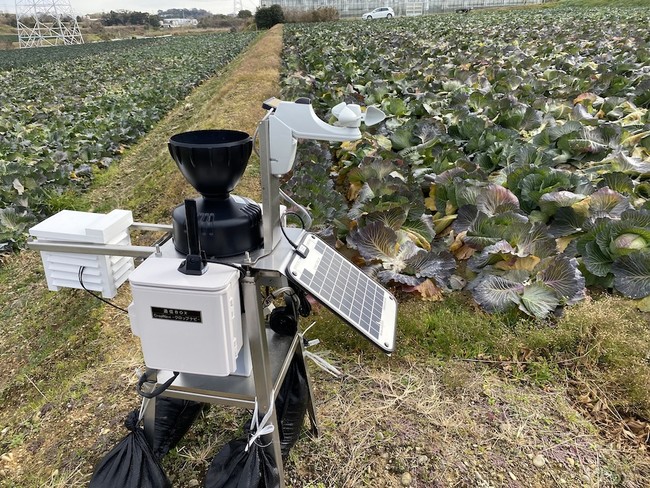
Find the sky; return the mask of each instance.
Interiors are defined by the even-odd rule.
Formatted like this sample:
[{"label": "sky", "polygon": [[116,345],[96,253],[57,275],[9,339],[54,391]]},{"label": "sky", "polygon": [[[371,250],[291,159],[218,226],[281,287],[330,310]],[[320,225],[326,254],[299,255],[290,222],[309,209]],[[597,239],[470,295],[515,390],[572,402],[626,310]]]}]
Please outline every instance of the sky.
[{"label": "sky", "polygon": [[[203,9],[216,14],[229,14],[233,13],[235,0],[69,0],[73,11],[77,15],[83,15],[93,13],[108,12],[112,10],[125,10],[155,13],[159,10],[166,10],[172,8]],[[15,0],[0,0],[0,11],[15,13]],[[259,5],[259,0],[241,0],[242,8],[254,12]]]}]

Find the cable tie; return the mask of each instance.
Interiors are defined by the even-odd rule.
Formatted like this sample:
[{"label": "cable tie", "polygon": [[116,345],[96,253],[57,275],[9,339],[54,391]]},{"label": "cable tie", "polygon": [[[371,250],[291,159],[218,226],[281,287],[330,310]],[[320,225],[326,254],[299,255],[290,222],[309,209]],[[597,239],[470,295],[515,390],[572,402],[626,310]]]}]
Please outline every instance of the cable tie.
[{"label": "cable tie", "polygon": [[269,316],[276,307],[272,302],[267,306],[263,309],[263,311],[264,317],[265,317]]}]

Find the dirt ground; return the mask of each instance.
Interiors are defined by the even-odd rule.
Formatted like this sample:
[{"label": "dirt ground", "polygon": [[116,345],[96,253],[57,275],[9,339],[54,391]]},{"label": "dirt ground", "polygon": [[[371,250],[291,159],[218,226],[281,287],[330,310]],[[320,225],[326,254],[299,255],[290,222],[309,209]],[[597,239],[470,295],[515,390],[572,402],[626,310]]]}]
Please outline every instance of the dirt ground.
[{"label": "dirt ground", "polygon": [[289,478],[295,487],[311,486],[305,480],[325,486],[504,487],[599,487],[610,486],[645,487],[650,479],[650,461],[644,448],[617,445],[602,435],[589,418],[576,409],[563,385],[545,389],[510,380],[489,367],[460,361],[440,362],[425,358],[405,361],[390,359],[369,363],[361,357],[345,362],[346,377],[338,380],[317,374],[316,391],[321,421],[325,427],[322,438],[300,443],[292,457],[296,463],[289,466]]},{"label": "dirt ground", "polygon": [[[592,418],[573,401],[566,385],[543,388],[518,381],[487,365],[461,361],[439,361],[429,357],[411,358],[387,357],[361,346],[356,353],[330,351],[325,343],[315,349],[344,373],[338,379],[310,364],[320,433],[316,439],[305,430],[290,454],[286,467],[287,485],[294,488],[321,487],[534,487],[647,487],[650,476],[650,458],[644,446],[622,441],[595,426]],[[102,351],[111,368],[89,370],[75,381],[76,387],[46,402],[22,427],[29,425],[29,439],[21,446],[2,455],[0,486],[86,486],[94,464],[127,432],[121,426],[129,410],[139,407],[134,388],[138,369],[142,367],[137,340],[129,337],[128,324],[117,314],[104,326],[122,340],[119,349]],[[200,417],[174,453],[170,453],[162,465],[176,488],[200,486],[211,460],[225,443],[240,436],[243,423],[250,417],[250,412],[213,406]],[[318,337],[321,324],[330,324],[331,318],[321,311],[309,338]],[[358,341],[352,333],[343,339],[354,347]],[[41,472],[39,484],[28,475],[33,472]]]}]

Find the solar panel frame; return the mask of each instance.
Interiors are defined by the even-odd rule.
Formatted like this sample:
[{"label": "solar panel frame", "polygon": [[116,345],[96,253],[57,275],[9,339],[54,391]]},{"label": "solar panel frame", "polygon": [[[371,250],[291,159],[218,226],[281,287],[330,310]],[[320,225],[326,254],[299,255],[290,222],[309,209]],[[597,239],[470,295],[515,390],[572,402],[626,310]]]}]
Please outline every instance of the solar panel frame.
[{"label": "solar panel frame", "polygon": [[306,233],[299,247],[306,250],[306,256],[302,257],[296,253],[287,266],[287,277],[312,295],[321,303],[386,353],[391,353],[394,349],[396,329],[397,301],[391,293],[373,280],[350,261],[313,234]]}]

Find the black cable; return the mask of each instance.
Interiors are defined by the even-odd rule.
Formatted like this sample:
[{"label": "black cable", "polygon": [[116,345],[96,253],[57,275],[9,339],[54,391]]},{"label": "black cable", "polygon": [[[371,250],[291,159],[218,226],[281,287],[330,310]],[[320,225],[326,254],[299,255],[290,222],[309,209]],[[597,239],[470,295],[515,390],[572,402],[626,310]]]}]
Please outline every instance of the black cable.
[{"label": "black cable", "polygon": [[146,392],[141,389],[145,383],[156,383],[156,381],[149,380],[147,371],[140,376],[136,389],[137,393],[142,397],[150,399],[158,396],[166,390],[174,381],[179,375],[179,372],[173,372],[172,377],[162,384],[157,387],[150,392]]},{"label": "black cable", "polygon": [[164,244],[170,239],[173,237],[171,232],[167,232],[161,237],[155,241],[152,245],[152,247],[158,246],[162,246]]},{"label": "black cable", "polygon": [[[300,256],[304,258],[306,256],[298,249],[298,245],[293,242],[288,236],[281,222],[280,223],[280,228],[284,236],[289,243]],[[294,212],[289,211],[284,213],[283,216],[289,215],[293,215],[297,217],[300,221],[302,226],[303,231],[305,227],[304,221],[300,216],[300,215]]]},{"label": "black cable", "polygon": [[98,295],[92,292],[91,290],[87,289],[83,282],[83,274],[86,266],[80,266],[78,274],[78,279],[80,284],[84,290],[94,297],[103,302],[123,312],[128,314],[128,310],[120,307]]},{"label": "black cable", "polygon": [[284,236],[289,243],[296,251],[298,250],[298,246],[289,238],[285,231],[283,226],[280,223],[280,228]]},{"label": "black cable", "polygon": [[297,213],[292,211],[287,211],[282,215],[284,216],[288,215],[292,215],[296,217],[300,220],[301,224],[301,228],[304,230],[305,229],[305,225],[304,221],[301,216]]},{"label": "black cable", "polygon": [[240,273],[240,277],[243,278],[245,277],[245,272],[243,268],[239,265],[237,264],[229,263],[218,261],[214,259],[206,259],[207,262],[231,267],[232,268],[237,269]]},{"label": "black cable", "polygon": [[308,317],[310,314],[312,309],[311,304],[307,298],[307,295],[305,291],[299,288],[295,290],[298,297],[299,303],[298,313],[303,317]]}]

